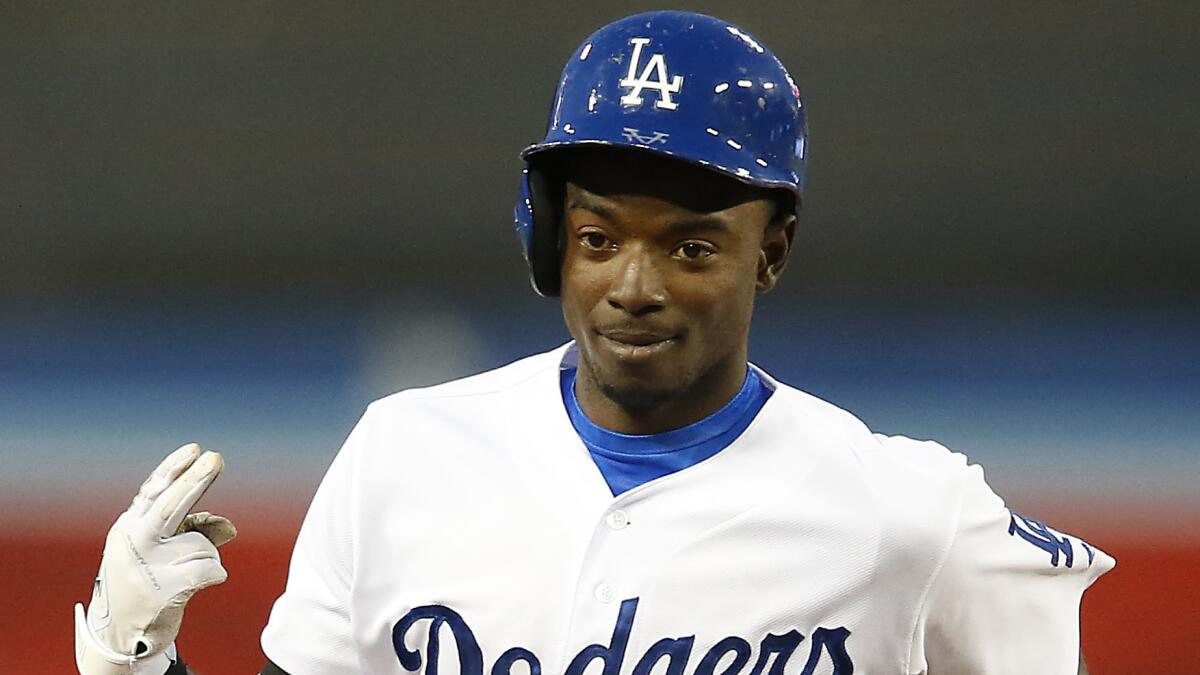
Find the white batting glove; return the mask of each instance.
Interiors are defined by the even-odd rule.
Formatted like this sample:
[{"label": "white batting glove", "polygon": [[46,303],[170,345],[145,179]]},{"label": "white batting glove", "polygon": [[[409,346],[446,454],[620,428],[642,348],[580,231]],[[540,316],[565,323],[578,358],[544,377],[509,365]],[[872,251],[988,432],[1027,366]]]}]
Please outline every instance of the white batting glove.
[{"label": "white batting glove", "polygon": [[237,532],[228,519],[206,513],[187,514],[224,468],[219,453],[203,451],[194,443],[183,446],[167,457],[142,485],[128,510],[119,516],[109,532],[92,598],[85,617],[82,604],[75,604],[76,663],[81,675],[162,675],[170,665],[168,654],[179,631],[185,604],[199,590],[224,582],[228,576],[220,561],[217,547],[231,540]]}]

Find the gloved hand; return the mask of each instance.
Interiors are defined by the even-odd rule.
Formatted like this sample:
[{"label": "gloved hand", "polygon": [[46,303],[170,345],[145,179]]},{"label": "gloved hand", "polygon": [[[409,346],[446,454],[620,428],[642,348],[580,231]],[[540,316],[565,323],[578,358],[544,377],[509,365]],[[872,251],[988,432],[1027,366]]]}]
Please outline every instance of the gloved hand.
[{"label": "gloved hand", "polygon": [[203,452],[195,443],[185,445],[168,456],[142,485],[128,510],[120,515],[109,531],[90,606],[85,614],[82,604],[75,604],[76,663],[81,675],[125,675],[149,673],[160,675],[171,665],[167,653],[178,633],[186,602],[199,590],[224,582],[228,576],[220,561],[217,547],[236,537],[236,530],[227,519],[206,512],[187,514],[224,468],[219,453]]}]

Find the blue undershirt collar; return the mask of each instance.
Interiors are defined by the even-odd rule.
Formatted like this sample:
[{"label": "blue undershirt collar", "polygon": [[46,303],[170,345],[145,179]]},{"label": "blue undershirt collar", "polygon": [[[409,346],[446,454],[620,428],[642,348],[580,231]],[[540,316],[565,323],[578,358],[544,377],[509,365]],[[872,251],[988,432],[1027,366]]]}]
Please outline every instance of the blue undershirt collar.
[{"label": "blue undershirt collar", "polygon": [[588,419],[579,406],[574,387],[577,369],[565,366],[559,375],[562,397],[571,422],[615,496],[654,479],[685,469],[713,456],[725,448],[744,432],[773,392],[753,368],[747,367],[747,374],[741,389],[731,401],[710,416],[681,428],[656,434],[630,435],[611,431],[598,426]]}]

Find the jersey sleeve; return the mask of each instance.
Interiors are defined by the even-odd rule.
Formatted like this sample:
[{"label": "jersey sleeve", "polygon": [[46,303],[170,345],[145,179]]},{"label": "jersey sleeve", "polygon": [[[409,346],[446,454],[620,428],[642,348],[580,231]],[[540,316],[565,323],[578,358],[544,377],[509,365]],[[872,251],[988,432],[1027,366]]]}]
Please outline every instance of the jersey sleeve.
[{"label": "jersey sleeve", "polygon": [[924,657],[928,675],[1011,675],[1034,673],[1049,675],[1076,675],[1078,666],[1080,626],[1079,611],[1083,592],[1101,575],[1114,567],[1115,561],[1108,555],[1076,537],[1059,532],[1037,520],[1010,510],[985,482],[979,466],[964,466],[963,488],[956,529],[943,560],[932,581],[920,612],[915,637],[916,653]]},{"label": "jersey sleeve", "polygon": [[350,435],[321,482],[305,517],[292,554],[285,592],[276,600],[261,638],[261,645],[267,657],[286,672],[325,675],[359,672],[360,668],[351,629],[350,608],[350,591],[354,575],[355,546],[354,535],[359,518],[356,497],[357,465],[367,431],[367,416],[363,417]]}]

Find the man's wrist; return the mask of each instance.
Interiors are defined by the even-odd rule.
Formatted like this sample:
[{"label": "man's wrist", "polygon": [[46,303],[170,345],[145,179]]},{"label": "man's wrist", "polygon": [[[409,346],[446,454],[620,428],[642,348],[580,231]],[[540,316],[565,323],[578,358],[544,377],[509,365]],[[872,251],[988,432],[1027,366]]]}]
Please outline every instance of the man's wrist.
[{"label": "man's wrist", "polygon": [[76,666],[81,675],[165,675],[175,675],[172,671],[176,649],[173,643],[166,649],[155,654],[142,657],[131,656],[114,651],[97,636],[88,622],[82,603],[76,603],[74,609]]}]

